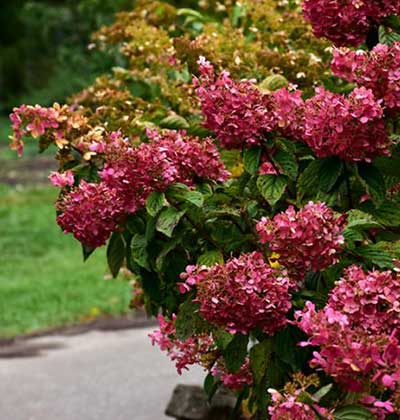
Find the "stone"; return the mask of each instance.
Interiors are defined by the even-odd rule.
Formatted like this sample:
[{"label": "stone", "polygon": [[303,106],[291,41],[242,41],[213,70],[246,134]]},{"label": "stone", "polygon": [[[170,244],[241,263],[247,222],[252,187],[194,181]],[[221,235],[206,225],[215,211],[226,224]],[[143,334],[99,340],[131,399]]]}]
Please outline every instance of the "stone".
[{"label": "stone", "polygon": [[198,386],[185,385],[179,384],[174,390],[173,394],[166,410],[166,415],[174,418],[178,420],[230,420],[232,412],[236,404],[236,397],[231,391],[223,387],[219,388],[212,399],[211,403],[208,402],[208,399],[202,387]]}]

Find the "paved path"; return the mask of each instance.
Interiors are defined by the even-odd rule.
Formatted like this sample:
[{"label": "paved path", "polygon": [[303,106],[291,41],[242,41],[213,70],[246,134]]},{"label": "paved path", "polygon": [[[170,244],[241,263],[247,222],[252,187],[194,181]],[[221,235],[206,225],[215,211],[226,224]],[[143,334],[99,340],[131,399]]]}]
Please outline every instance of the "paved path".
[{"label": "paved path", "polygon": [[146,335],[153,329],[146,328],[113,332],[93,332],[71,337],[53,336],[29,340],[29,345],[45,348],[39,355],[16,358],[0,358],[0,420],[167,420],[163,413],[175,385],[179,383],[201,384],[204,376],[201,369],[194,369],[179,377],[169,359],[156,348],[152,347]]}]

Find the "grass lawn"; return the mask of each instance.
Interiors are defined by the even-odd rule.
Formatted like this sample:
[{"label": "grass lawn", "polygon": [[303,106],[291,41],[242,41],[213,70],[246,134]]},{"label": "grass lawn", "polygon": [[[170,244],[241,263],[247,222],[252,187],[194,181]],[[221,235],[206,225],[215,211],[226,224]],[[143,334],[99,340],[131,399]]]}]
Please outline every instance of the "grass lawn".
[{"label": "grass lawn", "polygon": [[130,286],[122,280],[103,280],[106,269],[105,249],[98,249],[85,264],[82,260],[80,244],[71,236],[62,234],[55,221],[55,213],[53,205],[58,190],[51,187],[31,187],[19,190],[0,184],[0,337],[7,337],[40,329],[74,323],[103,313],[115,315],[126,311],[130,298]]}]

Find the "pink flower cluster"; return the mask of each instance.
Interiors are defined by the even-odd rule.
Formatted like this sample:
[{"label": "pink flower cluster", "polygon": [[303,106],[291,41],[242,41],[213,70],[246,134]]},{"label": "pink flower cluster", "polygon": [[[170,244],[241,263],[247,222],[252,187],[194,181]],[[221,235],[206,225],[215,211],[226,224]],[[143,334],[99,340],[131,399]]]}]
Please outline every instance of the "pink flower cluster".
[{"label": "pink flower cluster", "polygon": [[199,61],[201,75],[199,79],[194,80],[202,107],[202,112],[206,119],[205,126],[214,132],[223,147],[230,148],[241,148],[244,144],[248,147],[261,144],[265,141],[266,134],[274,130],[293,137],[298,138],[301,127],[298,114],[302,104],[301,92],[297,91],[290,92],[284,88],[272,94],[265,94],[256,88],[253,80],[237,82],[231,79],[229,73],[225,71],[217,76],[214,72],[213,66],[202,57]]},{"label": "pink flower cluster", "polygon": [[297,212],[292,205],[284,212],[275,215],[273,219],[263,217],[256,227],[261,239],[261,243],[268,243],[270,249],[279,254],[281,259],[290,272],[302,277],[307,270],[320,271],[337,262],[337,255],[341,250],[344,243],[344,238],[342,234],[346,220],[345,216],[336,217],[331,209],[324,203],[317,203],[309,202],[305,207]]},{"label": "pink flower cluster", "polygon": [[385,107],[398,112],[400,109],[400,42],[396,42],[391,46],[380,44],[374,47],[372,51],[353,51],[346,48],[334,50],[332,64],[331,66],[334,74],[350,82],[354,82],[358,85],[372,90],[376,99],[382,99]]},{"label": "pink flower cluster", "polygon": [[312,366],[318,366],[349,390],[357,392],[368,390],[372,386],[379,386],[391,390],[399,389],[400,375],[400,276],[390,271],[382,272],[376,271],[364,272],[361,267],[351,266],[345,272],[343,277],[337,284],[331,293],[327,304],[323,310],[316,311],[314,304],[308,302],[305,309],[296,313],[297,324],[310,338],[304,345],[318,346],[320,350],[313,352]]},{"label": "pink flower cluster", "polygon": [[49,178],[52,184],[56,187],[60,188],[64,188],[67,186],[73,186],[74,184],[74,176],[72,171],[68,170],[62,173],[56,172],[51,172],[49,176]]},{"label": "pink flower cluster", "polygon": [[227,372],[223,359],[215,352],[216,349],[212,335],[204,333],[193,335],[183,340],[178,339],[176,335],[176,315],[172,315],[172,319],[168,320],[163,316],[159,314],[158,319],[160,328],[149,335],[153,345],[157,344],[162,351],[166,351],[171,360],[175,362],[178,373],[180,374],[191,365],[197,364],[203,366],[205,369],[210,370],[211,374],[224,384],[228,388],[235,390],[240,390],[246,385],[251,385],[252,381],[252,376],[248,358],[236,374]]},{"label": "pink flower cluster", "polygon": [[305,18],[312,24],[314,33],[318,37],[326,37],[338,46],[350,45],[357,46],[364,42],[369,32],[374,26],[378,26],[382,19],[393,14],[400,14],[400,4],[398,0],[304,0],[303,5],[303,10]]},{"label": "pink flower cluster", "polygon": [[112,232],[116,230],[123,213],[123,202],[115,189],[110,189],[103,183],[89,183],[82,181],[78,186],[60,197],[56,204],[56,208],[58,212],[57,222],[65,232],[72,232],[77,240],[88,246],[95,247],[104,245]]},{"label": "pink flower cluster", "polygon": [[160,329],[155,331],[149,335],[153,345],[157,344],[162,351],[166,351],[171,360],[175,362],[178,373],[181,374],[184,369],[188,369],[188,365],[198,364],[202,364],[202,357],[211,351],[214,343],[212,337],[207,334],[203,334],[195,336],[191,336],[184,340],[179,340],[176,336],[176,331],[175,324],[176,316],[173,315],[172,320],[168,320],[160,314],[158,318]]},{"label": "pink flower cluster", "polygon": [[354,90],[348,97],[330,92],[321,87],[316,89],[316,95],[305,102],[304,117],[304,131],[303,140],[311,147],[318,157],[338,156],[347,161],[369,161],[379,155],[389,154],[390,139],[383,118],[383,110],[379,101],[375,100],[373,92],[362,87]]},{"label": "pink flower cluster", "polygon": [[253,379],[252,374],[250,368],[250,360],[247,358],[245,362],[241,367],[238,372],[234,373],[228,373],[221,359],[213,366],[211,370],[211,374],[219,379],[224,385],[226,387],[232,390],[238,390],[242,389],[246,385],[250,385],[253,383]]},{"label": "pink flower cluster", "polygon": [[180,283],[180,289],[183,293],[196,286],[196,296],[195,301],[200,303],[200,312],[204,318],[212,324],[222,327],[231,333],[238,333],[246,334],[257,327],[266,333],[272,335],[287,323],[286,315],[291,307],[289,291],[292,285],[284,272],[275,269],[266,264],[261,253],[255,252],[249,254],[243,254],[239,257],[231,259],[223,265],[217,264],[211,267],[201,266],[188,266],[181,277],[186,283]]},{"label": "pink flower cluster", "polygon": [[270,415],[272,420],[317,420],[321,418],[328,420],[334,420],[333,414],[326,409],[315,404],[311,406],[299,401],[300,392],[293,395],[286,393],[283,395],[274,390],[269,390],[272,395],[273,404],[268,409]]},{"label": "pink flower cluster", "polygon": [[22,137],[29,133],[33,138],[43,135],[49,129],[53,130],[59,127],[58,119],[59,115],[57,111],[53,108],[45,108],[38,105],[34,106],[26,105],[22,105],[19,107],[13,109],[13,112],[10,117],[14,134],[11,147],[17,150],[19,155],[22,155],[23,147]]},{"label": "pink flower cluster", "polygon": [[245,81],[237,82],[231,79],[229,74],[226,70],[218,76],[214,73],[214,67],[201,56],[199,62],[201,75],[199,79],[194,80],[197,90],[197,94],[201,102],[203,115],[206,117],[205,126],[216,134],[222,146],[229,148],[240,148],[244,145],[251,146],[260,144],[264,139],[265,133],[271,131],[273,125],[270,110],[269,98],[256,88],[253,81]]},{"label": "pink flower cluster", "polygon": [[113,133],[105,143],[95,145],[96,152],[103,153],[106,161],[100,173],[101,181],[98,185],[84,182],[76,188],[64,195],[58,205],[58,209],[61,213],[58,218],[59,225],[67,232],[72,232],[78,240],[87,245],[96,247],[104,244],[109,236],[126,214],[133,213],[143,206],[148,196],[154,191],[163,191],[171,184],[179,182],[192,186],[196,178],[202,178],[217,181],[223,181],[227,178],[228,174],[219,158],[219,153],[210,139],[202,140],[192,137],[188,137],[184,131],[170,131],[164,134],[152,131],[148,131],[149,143],[143,143],[137,147],[133,147],[128,140],[122,138],[119,133]]}]

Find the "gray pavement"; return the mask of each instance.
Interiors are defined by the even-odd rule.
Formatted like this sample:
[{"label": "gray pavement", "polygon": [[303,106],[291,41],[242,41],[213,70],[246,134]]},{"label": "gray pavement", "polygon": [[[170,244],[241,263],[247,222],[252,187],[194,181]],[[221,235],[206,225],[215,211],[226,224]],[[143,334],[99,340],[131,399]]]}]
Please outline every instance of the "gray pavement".
[{"label": "gray pavement", "polygon": [[111,332],[101,332],[95,331],[75,336],[50,336],[29,340],[28,346],[44,348],[38,355],[14,358],[0,358],[0,420],[162,420],[169,419],[163,413],[175,385],[179,383],[192,384],[202,384],[204,372],[199,368],[194,368],[181,376],[177,375],[174,367],[165,354],[152,346],[147,336],[154,328],[144,328]]}]

